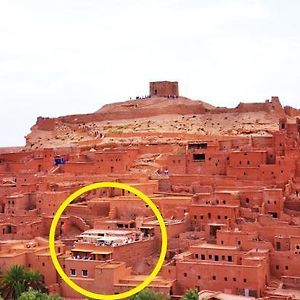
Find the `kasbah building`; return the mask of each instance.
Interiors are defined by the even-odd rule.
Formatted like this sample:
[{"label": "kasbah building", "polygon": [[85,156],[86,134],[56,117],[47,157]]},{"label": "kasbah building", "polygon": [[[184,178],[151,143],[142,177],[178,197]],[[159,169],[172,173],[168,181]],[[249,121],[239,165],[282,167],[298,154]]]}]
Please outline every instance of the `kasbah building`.
[{"label": "kasbah building", "polygon": [[[59,294],[66,299],[83,299],[83,297],[65,284],[56,271],[50,257],[48,241],[49,230],[54,214],[66,197],[79,188],[93,182],[112,181],[130,184],[147,194],[159,209],[165,221],[168,235],[168,249],[164,264],[159,274],[149,287],[177,299],[189,289],[198,288],[200,299],[268,299],[277,300],[300,299],[300,110],[282,106],[277,96],[260,103],[240,103],[236,108],[215,107],[202,101],[191,100],[180,96],[177,82],[151,82],[149,95],[105,106],[94,113],[51,118],[39,117],[26,138],[26,147],[0,149],[0,268],[2,273],[16,264],[39,270],[50,292]],[[77,285],[97,293],[115,294],[131,289],[144,280],[156,264],[160,250],[161,238],[159,225],[150,208],[134,195],[124,190],[112,188],[103,188],[86,193],[70,204],[61,217],[56,230],[56,253],[64,271]]]}]

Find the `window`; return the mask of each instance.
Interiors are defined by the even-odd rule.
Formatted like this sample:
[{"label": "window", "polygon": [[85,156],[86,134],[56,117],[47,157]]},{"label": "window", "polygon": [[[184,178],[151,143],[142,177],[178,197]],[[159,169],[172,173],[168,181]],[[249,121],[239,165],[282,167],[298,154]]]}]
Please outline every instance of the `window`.
[{"label": "window", "polygon": [[187,277],[187,273],[182,274],[185,276],[183,277]]},{"label": "window", "polygon": [[188,144],[188,149],[207,149],[208,144],[206,143],[196,143],[198,144],[194,143],[196,144]]},{"label": "window", "polygon": [[276,270],[279,270],[279,265],[276,265]]},{"label": "window", "polygon": [[70,275],[72,276],[76,276],[76,269],[70,269]]},{"label": "window", "polygon": [[211,219],[211,213],[208,213],[208,219]]},{"label": "window", "polygon": [[243,282],[246,283],[247,281],[246,277],[245,279],[244,277]]},{"label": "window", "polygon": [[212,255],[209,255],[209,259],[212,259]]},{"label": "window", "polygon": [[205,255],[203,254],[201,254],[201,260],[205,260]]},{"label": "window", "polygon": [[199,275],[197,277],[199,281],[201,278],[201,276]]},{"label": "window", "polygon": [[43,268],[45,265],[45,263],[43,261],[42,264]]},{"label": "window", "polygon": [[234,277],[233,276],[233,281],[236,282],[236,278]]},{"label": "window", "polygon": [[241,245],[241,241],[238,241],[238,245]]},{"label": "window", "polygon": [[232,262],[232,256],[228,256],[228,261],[231,262]]},{"label": "window", "polygon": [[222,255],[222,260],[225,260],[225,255]]},{"label": "window", "polygon": [[215,261],[219,261],[219,256],[217,255],[216,254],[214,259]]},{"label": "window", "polygon": [[288,266],[285,266],[285,270],[288,270]]},{"label": "window", "polygon": [[205,161],[205,154],[193,154],[193,160],[196,161]]},{"label": "window", "polygon": [[198,254],[197,254],[195,254],[195,258],[197,258],[198,260],[199,256]]},{"label": "window", "polygon": [[88,270],[82,270],[82,276],[84,277],[88,277]]},{"label": "window", "polygon": [[221,216],[219,215],[216,217],[219,219],[221,219]]},{"label": "window", "polygon": [[246,199],[246,203],[249,203],[250,201],[248,197]]},{"label": "window", "polygon": [[226,277],[224,277],[224,281],[228,281],[228,278]]},{"label": "window", "polygon": [[213,278],[211,279],[216,280],[216,276],[215,275],[211,277]]}]

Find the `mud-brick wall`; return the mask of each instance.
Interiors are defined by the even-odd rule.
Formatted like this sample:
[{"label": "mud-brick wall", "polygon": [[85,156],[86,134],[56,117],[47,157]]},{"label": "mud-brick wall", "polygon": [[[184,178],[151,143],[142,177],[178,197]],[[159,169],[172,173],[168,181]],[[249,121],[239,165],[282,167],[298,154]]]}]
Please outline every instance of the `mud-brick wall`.
[{"label": "mud-brick wall", "polygon": [[154,239],[150,239],[148,240],[136,242],[129,244],[124,245],[114,248],[113,257],[113,259],[119,261],[124,261],[130,266],[134,265],[142,259],[146,258],[150,256],[154,253],[155,248],[154,247]]}]

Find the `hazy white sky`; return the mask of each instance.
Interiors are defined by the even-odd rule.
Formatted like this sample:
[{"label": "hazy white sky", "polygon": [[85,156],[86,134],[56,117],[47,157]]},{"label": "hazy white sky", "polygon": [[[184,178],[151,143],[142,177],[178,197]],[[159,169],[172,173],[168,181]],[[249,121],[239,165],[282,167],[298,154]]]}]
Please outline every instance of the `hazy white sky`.
[{"label": "hazy white sky", "polygon": [[24,137],[39,116],[55,116],[93,112],[107,102],[121,101],[137,95],[148,94],[148,82],[158,80],[179,80],[181,95],[206,101],[219,106],[236,106],[239,101],[262,101],[278,94],[283,104],[299,107],[300,93],[300,1],[294,0],[164,0],[0,0],[0,146],[24,145]]}]

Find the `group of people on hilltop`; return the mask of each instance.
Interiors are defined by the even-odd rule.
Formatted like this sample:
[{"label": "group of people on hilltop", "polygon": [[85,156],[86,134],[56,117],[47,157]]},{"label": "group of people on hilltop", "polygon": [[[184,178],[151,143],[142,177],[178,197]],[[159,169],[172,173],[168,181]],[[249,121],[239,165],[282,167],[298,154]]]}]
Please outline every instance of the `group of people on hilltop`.
[{"label": "group of people on hilltop", "polygon": [[[148,99],[152,97],[151,95],[147,95],[143,96],[136,96],[135,99],[137,100],[144,99]],[[163,97],[171,99],[175,99],[179,97],[176,95],[168,95],[166,96],[160,96],[158,97]],[[132,100],[132,97],[130,97],[130,100]]]}]

